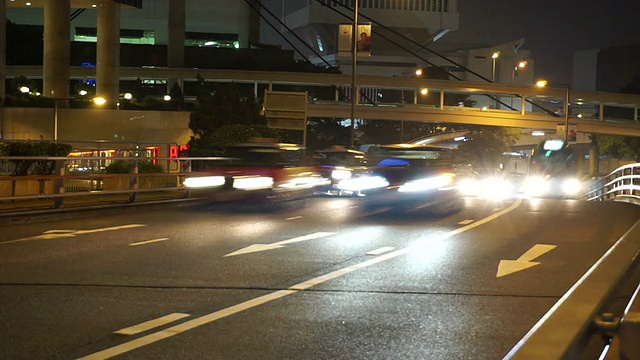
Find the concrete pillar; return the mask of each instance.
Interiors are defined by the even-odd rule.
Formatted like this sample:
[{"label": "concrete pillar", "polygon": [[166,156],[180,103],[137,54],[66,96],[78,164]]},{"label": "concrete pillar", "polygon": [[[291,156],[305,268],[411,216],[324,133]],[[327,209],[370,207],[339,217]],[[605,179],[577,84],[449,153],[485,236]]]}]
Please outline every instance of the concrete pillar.
[{"label": "concrete pillar", "polygon": [[[0,1],[0,105],[4,104],[5,99],[6,95],[6,84],[5,86],[6,78],[6,1]],[[2,130],[0,127],[0,136]]]},{"label": "concrete pillar", "polygon": [[102,1],[98,6],[97,35],[97,68],[96,72],[97,90],[97,96],[104,97],[107,101],[105,107],[111,108],[115,108],[119,100],[119,74],[120,52],[120,4],[112,1]]},{"label": "concrete pillar", "polygon": [[[173,0],[168,2],[168,32],[169,36],[168,43],[168,68],[184,68],[185,33],[186,11],[185,0]],[[173,78],[168,80],[167,87],[167,93],[169,93],[173,85],[177,82],[183,91],[184,90],[181,83],[181,79],[177,79]]]},{"label": "concrete pillar", "polygon": [[[44,80],[43,96],[57,98],[66,98],[69,96],[70,82],[70,18],[71,0],[45,1],[44,12],[44,72],[43,76]],[[61,102],[61,106],[65,106],[66,102]]]}]

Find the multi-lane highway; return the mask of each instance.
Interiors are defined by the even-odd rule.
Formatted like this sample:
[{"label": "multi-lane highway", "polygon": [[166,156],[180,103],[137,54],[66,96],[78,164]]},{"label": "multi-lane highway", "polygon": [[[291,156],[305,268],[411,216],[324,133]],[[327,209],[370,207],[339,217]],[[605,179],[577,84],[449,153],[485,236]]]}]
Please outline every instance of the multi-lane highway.
[{"label": "multi-lane highway", "polygon": [[17,224],[0,226],[0,359],[256,359],[501,359],[576,281],[640,218],[640,207],[624,203],[601,203],[570,200],[516,200],[500,203],[468,198],[466,211],[438,219],[421,214],[360,214],[357,199],[321,199],[310,199],[305,207],[273,212],[235,211],[206,204],[126,209],[119,213]]}]

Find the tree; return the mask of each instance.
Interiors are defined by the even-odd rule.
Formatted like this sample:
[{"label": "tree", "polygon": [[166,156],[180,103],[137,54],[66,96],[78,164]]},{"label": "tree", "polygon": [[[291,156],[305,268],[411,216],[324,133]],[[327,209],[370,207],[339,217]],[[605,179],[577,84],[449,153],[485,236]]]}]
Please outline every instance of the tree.
[{"label": "tree", "polygon": [[[211,86],[198,74],[196,92],[196,107],[190,117],[189,127],[194,134],[188,143],[190,156],[216,155],[218,149],[228,144],[220,135],[216,135],[216,131],[227,125],[243,125],[256,128],[265,127],[267,121],[262,112],[262,104],[250,93],[243,93],[236,84],[221,83]],[[233,136],[242,137],[245,130],[240,127],[234,127],[240,133]],[[233,131],[226,128],[224,131]]]},{"label": "tree", "polygon": [[630,137],[611,135],[605,135],[599,134],[597,138],[598,145],[601,153],[616,158],[631,158],[640,163],[640,137]]},{"label": "tree", "polygon": [[[600,153],[617,158],[631,158],[640,163],[640,138],[636,137],[609,135],[598,134],[596,135],[592,135],[592,143],[597,144]],[[630,82],[621,88],[621,93],[636,94],[640,94],[640,75],[636,75]]]},{"label": "tree", "polygon": [[184,108],[185,104],[184,96],[182,90],[177,82],[172,85],[172,86],[169,93],[171,100],[172,109],[175,110],[181,110]]},{"label": "tree", "polygon": [[316,150],[325,149],[333,145],[348,145],[350,138],[350,127],[343,124],[343,120],[338,118],[310,118],[308,122],[307,137],[307,147]]},{"label": "tree", "polygon": [[519,130],[505,127],[479,126],[467,126],[472,132],[471,139],[462,143],[458,148],[460,154],[462,159],[473,165],[474,169],[480,173],[491,174],[497,169],[503,153],[509,150],[515,144],[519,137]]}]

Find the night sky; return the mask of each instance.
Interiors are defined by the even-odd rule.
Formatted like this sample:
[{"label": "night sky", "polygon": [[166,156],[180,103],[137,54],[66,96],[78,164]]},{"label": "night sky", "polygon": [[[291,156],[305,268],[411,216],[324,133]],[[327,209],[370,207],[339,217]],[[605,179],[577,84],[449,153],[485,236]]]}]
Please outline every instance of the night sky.
[{"label": "night sky", "polygon": [[[460,15],[459,30],[446,35],[440,41],[488,46],[496,45],[522,38],[526,39],[522,50],[530,50],[536,62],[535,77],[547,79],[555,83],[571,83],[573,57],[574,51],[604,48],[625,45],[640,44],[640,0],[458,0],[458,11]],[[279,14],[282,0],[263,0],[264,5]]]},{"label": "night sky", "polygon": [[458,9],[460,16],[460,29],[445,36],[442,40],[454,42],[495,45],[522,38],[526,39],[522,50],[530,50],[536,62],[535,77],[547,79],[551,82],[562,83],[571,83],[573,56],[575,51],[610,47],[623,45],[640,44],[640,0],[458,0]]}]

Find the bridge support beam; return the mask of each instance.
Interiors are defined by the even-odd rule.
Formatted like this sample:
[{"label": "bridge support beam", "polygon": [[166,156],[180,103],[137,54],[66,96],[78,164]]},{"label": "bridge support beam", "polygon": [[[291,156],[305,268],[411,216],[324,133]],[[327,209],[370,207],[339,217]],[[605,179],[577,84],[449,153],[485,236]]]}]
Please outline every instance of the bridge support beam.
[{"label": "bridge support beam", "polygon": [[[0,1],[0,105],[4,104],[5,99],[6,95],[6,87],[5,83],[6,75],[6,1]],[[0,136],[2,130],[0,127]]]},{"label": "bridge support beam", "polygon": [[[185,55],[184,54],[185,48],[184,44],[185,40],[185,33],[186,11],[185,0],[174,0],[169,1],[168,16],[168,55],[168,68],[183,68]],[[169,93],[174,84],[177,83],[183,91],[182,79],[170,78],[167,82],[167,93]]]},{"label": "bridge support beam", "polygon": [[60,98],[66,98],[69,96],[70,60],[70,18],[71,0],[45,1],[44,12],[44,67],[43,72],[44,84],[43,95],[47,97]]},{"label": "bridge support beam", "polygon": [[107,100],[106,106],[110,108],[116,108],[119,101],[119,70],[120,48],[120,4],[112,1],[104,1],[99,4],[98,9],[97,34],[98,34],[97,51],[97,67],[96,71],[97,85],[97,95]]}]

